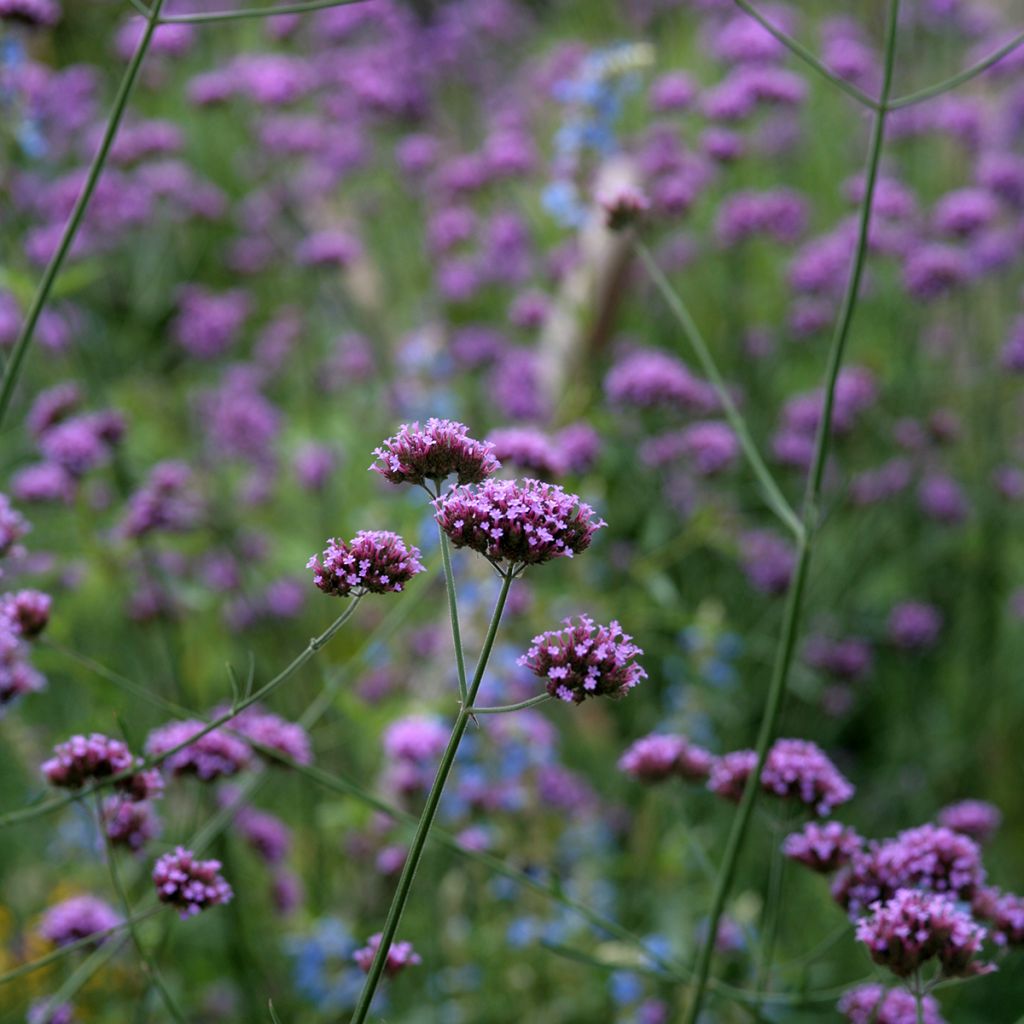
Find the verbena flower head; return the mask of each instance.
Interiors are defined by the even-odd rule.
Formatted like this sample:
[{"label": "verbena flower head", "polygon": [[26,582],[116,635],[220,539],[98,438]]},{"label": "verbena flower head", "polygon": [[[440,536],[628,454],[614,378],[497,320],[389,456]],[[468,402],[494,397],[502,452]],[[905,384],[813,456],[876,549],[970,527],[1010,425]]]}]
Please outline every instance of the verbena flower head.
[{"label": "verbena flower head", "polygon": [[61,16],[61,9],[56,0],[0,0],[0,21],[7,21],[18,22],[33,27],[51,27],[59,21]]},{"label": "verbena flower head", "polygon": [[161,824],[151,804],[145,801],[133,802],[118,795],[106,799],[102,806],[102,817],[104,830],[113,845],[124,846],[133,851],[138,851],[148,842],[160,834]]},{"label": "verbena flower head", "polygon": [[11,505],[6,495],[0,493],[0,557],[9,554],[17,542],[27,533],[29,528],[27,522]]},{"label": "verbena flower head", "polygon": [[937,820],[940,826],[969,837],[979,843],[983,843],[992,838],[1002,822],[1002,815],[998,807],[988,802],[977,800],[965,800],[945,807],[938,812]]},{"label": "verbena flower head", "polygon": [[26,1024],[75,1024],[76,1019],[73,1006],[69,1003],[63,1003],[54,1005],[52,997],[46,997],[31,1004],[26,1019]]},{"label": "verbena flower head", "polygon": [[8,620],[0,615],[0,713],[17,698],[44,688],[46,679],[27,661],[29,651],[27,643],[22,639]]},{"label": "verbena flower head", "polygon": [[854,794],[854,788],[816,744],[800,739],[780,739],[774,743],[765,762],[760,781],[764,790],[777,796],[796,798],[822,816],[828,815],[837,806],[850,800]]},{"label": "verbena flower head", "polygon": [[755,770],[758,756],[754,750],[740,750],[728,753],[716,759],[710,770],[707,787],[713,793],[732,802],[739,802],[741,798],[748,779]]},{"label": "verbena flower head", "polygon": [[41,769],[50,784],[60,787],[76,789],[91,781],[116,775],[132,768],[137,761],[124,742],[94,733],[88,736],[76,735],[54,748],[54,756],[42,764]]},{"label": "verbena flower head", "polygon": [[57,946],[64,946],[118,926],[122,920],[121,916],[104,901],[91,895],[86,894],[69,898],[48,909],[40,920],[39,933],[43,938]]},{"label": "verbena flower head", "polygon": [[572,557],[589,547],[595,532],[606,524],[594,516],[594,510],[577,496],[565,491],[559,486],[532,479],[520,481],[489,480],[476,487],[456,487],[434,503],[436,520],[455,546],[471,548],[495,562],[505,562],[520,566],[539,564],[558,557]]},{"label": "verbena flower head", "polygon": [[360,531],[350,542],[330,539],[321,559],[313,555],[306,566],[314,571],[314,584],[326,594],[343,597],[374,593],[401,592],[408,581],[426,569],[419,560],[420,552],[418,548],[407,545],[399,535],[386,531]]},{"label": "verbena flower head", "polygon": [[[310,737],[305,728],[257,705],[253,705],[243,710],[227,723],[226,728],[240,735],[250,742],[279,752],[298,764],[309,765],[313,759]],[[218,717],[229,709],[219,708],[213,713]]]},{"label": "verbena flower head", "polygon": [[820,823],[811,821],[803,829],[787,836],[782,847],[785,856],[802,864],[816,872],[829,873],[841,867],[863,848],[864,840],[850,827],[835,821]]},{"label": "verbena flower head", "polygon": [[1024,945],[1024,897],[1011,893],[1004,893],[993,887],[980,888],[972,901],[972,912],[975,917],[987,921],[990,925],[990,938],[999,947]]},{"label": "verbena flower head", "polygon": [[49,622],[52,600],[49,595],[35,590],[23,590],[7,594],[0,598],[0,615],[5,616],[15,631],[22,637],[31,638],[39,635],[45,628]]},{"label": "verbena flower head", "polygon": [[870,915],[859,920],[856,930],[856,938],[865,944],[873,960],[903,978],[911,976],[930,960],[938,959],[943,976],[964,977],[984,973],[995,968],[975,960],[986,931],[946,896],[909,889],[899,889],[889,901],[878,901],[872,905]]},{"label": "verbena flower head", "polygon": [[283,821],[274,815],[251,808],[242,808],[235,817],[235,825],[247,844],[268,864],[279,864],[284,860],[291,846],[291,831]]},{"label": "verbena flower head", "polygon": [[614,620],[607,626],[596,625],[589,616],[581,615],[577,625],[570,619],[565,619],[566,629],[536,635],[526,654],[518,659],[518,663],[545,680],[548,693],[561,700],[578,704],[588,697],[604,696],[621,697],[647,677],[647,672],[634,660],[644,653]]},{"label": "verbena flower head", "polygon": [[219,873],[222,864],[216,860],[198,860],[193,852],[179,846],[175,850],[160,857],[155,864],[152,875],[159,900],[179,908],[180,915],[183,919],[197,914],[206,908],[227,903],[234,897],[230,886]]},{"label": "verbena flower head", "polygon": [[[192,738],[206,728],[206,723],[199,720],[183,720],[169,723],[152,731],[147,738],[146,754],[161,758],[164,769],[174,776],[193,774],[202,781],[209,782],[221,777],[232,776],[248,767],[251,761],[251,750],[245,742],[221,728],[214,729],[191,742]],[[187,744],[179,750],[174,749],[183,744]]]},{"label": "verbena flower head", "polygon": [[385,729],[382,740],[383,750],[388,759],[417,762],[432,761],[441,755],[448,742],[448,731],[439,719],[427,716],[411,715],[394,721]]},{"label": "verbena flower head", "polygon": [[605,223],[611,231],[621,231],[639,221],[650,209],[650,200],[637,186],[626,183],[619,183],[607,188],[596,197],[604,213]]},{"label": "verbena flower head", "polygon": [[393,484],[409,483],[422,486],[428,480],[438,483],[454,473],[459,484],[480,483],[495,472],[501,465],[494,456],[492,444],[475,440],[468,436],[468,428],[463,424],[450,420],[431,418],[422,429],[418,422],[402,425],[398,433],[384,441],[381,447],[374,450],[378,460],[369,467]]},{"label": "verbena flower head", "polygon": [[650,783],[663,781],[671,777],[679,777],[691,780],[706,778],[715,759],[711,753],[691,743],[685,736],[655,733],[638,739],[625,752],[618,761],[619,770],[640,781]]},{"label": "verbena flower head", "polygon": [[[916,1024],[918,1019],[915,997],[904,988],[887,989],[878,984],[864,984],[845,992],[836,1007],[846,1018],[849,1024]],[[937,1001],[930,994],[923,997],[924,1024],[946,1024],[940,1013]]]},{"label": "verbena flower head", "polygon": [[889,638],[893,644],[906,650],[925,650],[934,646],[938,639],[942,626],[942,615],[934,606],[916,601],[906,601],[894,606],[889,615],[887,626]]},{"label": "verbena flower head", "polygon": [[[415,952],[411,943],[406,941],[392,942],[388,952],[384,970],[388,976],[394,976],[401,972],[405,967],[420,964],[423,959]],[[370,937],[366,946],[357,950],[353,954],[353,960],[364,973],[368,973],[381,942],[382,934],[378,933]]]}]

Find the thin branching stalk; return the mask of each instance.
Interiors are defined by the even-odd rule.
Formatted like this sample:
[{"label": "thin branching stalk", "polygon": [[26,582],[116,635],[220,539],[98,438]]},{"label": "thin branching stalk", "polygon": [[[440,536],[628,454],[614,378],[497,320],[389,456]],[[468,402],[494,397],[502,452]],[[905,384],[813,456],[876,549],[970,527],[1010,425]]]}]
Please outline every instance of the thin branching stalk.
[{"label": "thin branching stalk", "polygon": [[305,2],[288,3],[257,8],[248,8],[233,10],[225,10],[168,16],[160,19],[161,24],[200,24],[272,17],[287,14],[295,14],[327,9],[362,2],[364,0],[305,0]]},{"label": "thin branching stalk", "polygon": [[516,574],[516,565],[509,565],[503,573],[501,587],[465,703],[461,707],[421,815],[386,919],[379,944],[351,1020],[351,1024],[364,1024],[378,986],[404,910],[408,900],[414,878],[431,831],[440,801],[462,739],[473,714],[473,704],[482,681],[499,626],[511,584]]},{"label": "thin branching stalk", "polygon": [[698,326],[677,292],[670,283],[647,246],[638,239],[634,241],[636,249],[647,272],[681,327],[705,373],[715,389],[722,404],[723,411],[763,492],[767,504],[780,520],[798,539],[802,537],[804,530],[803,524],[781,490],[761,455],[742,414],[739,410]]},{"label": "thin branching stalk", "polygon": [[745,0],[734,0],[737,6],[754,19],[767,31],[792,53],[839,89],[863,105],[875,111],[880,110],[880,102],[839,76],[818,59],[808,48],[773,24],[752,4]]},{"label": "thin branching stalk", "polygon": [[354,613],[362,597],[358,594],[350,602],[346,610],[320,635],[311,639],[304,650],[284,669],[262,687],[243,699],[234,701],[229,711],[211,720],[186,740],[160,754],[144,759],[141,765],[98,780],[60,798],[12,812],[0,817],[0,828],[46,815],[95,792],[132,776],[141,770],[157,766],[170,757],[231,720],[242,711],[269,696],[317,653],[342,627]]},{"label": "thin branching stalk", "polygon": [[438,529],[448,603],[450,623],[456,660],[460,700],[464,705],[468,697],[468,687],[457,602],[457,596],[449,540],[439,522]]},{"label": "thin branching stalk", "polygon": [[789,672],[799,630],[813,537],[819,523],[819,503],[829,444],[837,378],[842,365],[866,261],[873,200],[883,147],[887,104],[892,84],[898,22],[899,0],[890,0],[886,37],[881,109],[875,115],[867,162],[865,189],[860,209],[857,237],[850,274],[833,337],[826,372],[823,403],[803,508],[804,532],[798,543],[798,557],[787,599],[780,639],[756,745],[757,758],[733,820],[717,878],[710,911],[708,933],[697,957],[696,981],[683,1024],[695,1024],[703,1004],[717,934],[760,787],[759,782],[775,734],[788,686]]},{"label": "thin branching stalk", "polygon": [[476,715],[483,714],[502,714],[539,706],[553,699],[550,694],[545,693],[520,702],[507,705],[484,707],[474,707],[472,712]]},{"label": "thin branching stalk", "polygon": [[987,57],[968,68],[936,84],[893,99],[887,103],[887,110],[894,110],[918,104],[955,89],[983,73],[1024,44],[1024,30]]},{"label": "thin branching stalk", "polygon": [[0,427],[6,417],[21,370],[41,314],[64,262],[70,251],[104,167],[127,106],[130,95],[160,19],[160,12],[165,0],[154,0],[145,28],[119,86],[98,148],[90,166],[85,182],[72,210],[55,251],[45,269],[32,300],[0,382]]}]

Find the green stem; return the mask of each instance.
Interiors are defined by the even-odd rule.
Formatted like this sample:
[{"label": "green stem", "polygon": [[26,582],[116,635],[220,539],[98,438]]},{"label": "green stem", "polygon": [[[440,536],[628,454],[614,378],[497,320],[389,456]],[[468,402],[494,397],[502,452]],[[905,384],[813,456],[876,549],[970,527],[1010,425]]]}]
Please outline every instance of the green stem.
[{"label": "green stem", "polygon": [[781,635],[756,746],[757,762],[749,778],[731,827],[713,894],[707,937],[700,950],[696,966],[696,983],[683,1024],[695,1024],[703,1004],[714,950],[714,941],[732,884],[759,790],[759,782],[787,692],[789,672],[798,634],[811,550],[811,539],[818,525],[818,505],[828,450],[836,382],[842,362],[859,293],[868,246],[868,236],[875,189],[884,141],[886,109],[891,89],[898,21],[899,0],[890,0],[887,30],[881,107],[875,115],[868,157],[865,189],[860,211],[857,239],[850,276],[833,337],[826,374],[825,395],[815,443],[815,453],[807,485],[802,518],[804,530],[798,544],[798,557],[787,599]]},{"label": "green stem", "polygon": [[880,103],[851,83],[841,78],[824,64],[807,48],[772,23],[756,8],[746,0],[734,0],[737,6],[755,20],[776,39],[796,56],[842,91],[863,105],[875,111],[880,110]]},{"label": "green stem", "polygon": [[760,958],[755,984],[755,989],[759,997],[770,988],[770,984],[775,945],[779,927],[780,909],[785,867],[778,830],[773,830],[773,846],[770,861],[768,886],[763,918]]},{"label": "green stem", "polygon": [[460,710],[416,829],[381,935],[381,939],[352,1017],[351,1024],[364,1024],[378,986],[405,907],[408,901],[413,881],[435,818],[440,801],[460,744],[473,713],[472,706],[482,681],[495,639],[510,587],[515,575],[515,565],[510,565],[504,573],[501,588],[465,703]]},{"label": "green stem", "polygon": [[233,719],[237,714],[268,696],[316,654],[354,614],[362,595],[358,595],[351,600],[347,609],[320,635],[311,639],[306,647],[288,666],[261,688],[243,700],[235,702],[228,712],[210,721],[188,739],[160,754],[144,759],[141,765],[98,780],[68,795],[34,807],[26,808],[0,816],[0,828],[46,815],[101,789],[136,774],[139,770],[155,767],[171,756]]},{"label": "green stem", "polygon": [[906,95],[895,98],[887,103],[887,110],[894,110],[917,104],[952,90],[978,76],[1024,44],[1024,30],[981,61],[941,82]]},{"label": "green stem", "polygon": [[95,800],[95,808],[97,825],[104,842],[107,863],[112,884],[125,915],[126,923],[132,942],[145,967],[149,981],[156,986],[167,1010],[177,1024],[185,1024],[185,1017],[170,991],[154,959],[144,946],[132,918],[132,911],[129,898],[116,864],[116,852],[104,823],[100,799],[97,793]]},{"label": "green stem", "polygon": [[468,694],[467,679],[459,619],[455,583],[448,538],[439,523],[438,528],[448,602],[451,629],[456,659],[460,698],[463,704],[467,702]]},{"label": "green stem", "polygon": [[260,8],[250,8],[168,16],[159,20],[162,24],[188,24],[221,22],[309,12],[361,2],[363,0],[304,0],[304,2],[287,3]]},{"label": "green stem", "polygon": [[85,183],[77,199],[66,224],[59,243],[41,278],[5,369],[0,387],[0,427],[5,419],[21,369],[39,319],[57,277],[73,243],[102,172],[125,111],[129,97],[159,21],[159,16],[164,0],[154,0],[146,26],[119,86],[99,147],[90,166]]},{"label": "green stem", "polygon": [[736,405],[725,381],[698,326],[676,290],[672,286],[647,247],[637,239],[634,244],[647,272],[682,328],[705,373],[713,385],[722,404],[724,414],[733,430],[750,466],[762,488],[767,504],[798,539],[803,535],[804,527],[796,513],[783,494],[760,453],[743,416]]},{"label": "green stem", "polygon": [[550,694],[545,693],[517,703],[507,705],[486,707],[474,707],[472,712],[476,715],[483,714],[500,714],[512,712],[538,706],[547,702],[553,699]]}]

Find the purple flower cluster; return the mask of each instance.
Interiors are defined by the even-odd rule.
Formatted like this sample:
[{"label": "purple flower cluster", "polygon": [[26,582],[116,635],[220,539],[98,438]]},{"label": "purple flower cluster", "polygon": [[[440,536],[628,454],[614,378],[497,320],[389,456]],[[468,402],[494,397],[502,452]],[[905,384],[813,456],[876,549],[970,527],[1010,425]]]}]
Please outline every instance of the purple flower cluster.
[{"label": "purple flower cluster", "polygon": [[61,16],[61,7],[55,0],[0,0],[0,20],[4,20],[21,23],[31,27],[51,27],[59,21]]},{"label": "purple flower cluster", "polygon": [[857,923],[856,938],[866,945],[873,960],[903,979],[913,975],[928,961],[937,959],[945,977],[965,977],[987,972],[995,968],[975,960],[987,931],[978,925],[949,898],[939,894],[900,888],[889,900],[872,903],[871,912]]},{"label": "purple flower cluster", "polygon": [[739,750],[727,753],[715,760],[710,770],[707,787],[714,794],[732,802],[738,803],[742,797],[747,781],[756,768],[758,756],[754,750]]},{"label": "purple flower cluster", "polygon": [[549,695],[564,701],[579,704],[589,697],[606,696],[621,698],[648,676],[635,659],[644,653],[614,620],[607,626],[596,625],[590,617],[582,615],[576,625],[571,619],[564,620],[567,628],[535,636],[527,652],[517,662],[545,681]]},{"label": "purple flower cluster", "polygon": [[417,547],[408,547],[399,535],[386,531],[359,531],[349,543],[331,538],[321,560],[315,556],[311,557],[306,566],[314,571],[314,584],[327,595],[343,597],[374,593],[382,594],[402,591],[405,585],[417,574],[426,570],[419,560],[420,553]]},{"label": "purple flower cluster", "polygon": [[685,736],[655,733],[636,740],[617,761],[619,770],[639,781],[647,783],[660,782],[672,777],[694,780],[707,779],[715,759],[709,752],[691,743]]},{"label": "purple flower cluster", "polygon": [[24,518],[14,509],[6,495],[0,493],[0,558],[9,555],[14,549],[16,544],[28,531],[29,527]]},{"label": "purple flower cluster", "polygon": [[152,877],[159,901],[178,907],[182,919],[193,916],[210,907],[228,903],[233,897],[232,889],[219,873],[222,864],[216,860],[198,860],[194,853],[180,846],[175,850],[160,857],[153,868]]},{"label": "purple flower cluster", "polygon": [[979,844],[989,841],[999,828],[1002,821],[1002,815],[998,807],[985,801],[975,800],[965,800],[942,808],[937,815],[937,821],[940,826],[969,837]]},{"label": "purple flower cluster", "polygon": [[990,925],[990,936],[993,942],[1000,947],[1024,945],[1024,897],[1011,893],[1005,893],[995,888],[983,887],[978,890],[973,899],[971,909],[975,917],[985,921]]},{"label": "purple flower cluster", "polygon": [[533,427],[523,426],[498,429],[487,435],[495,457],[503,465],[512,465],[529,474],[544,478],[560,477],[567,469],[566,461],[558,446],[542,431]]},{"label": "purple flower cluster", "polygon": [[887,629],[890,641],[896,646],[906,650],[926,650],[935,646],[942,628],[943,621],[941,613],[934,606],[916,601],[906,601],[894,606],[888,618]]},{"label": "purple flower cluster", "polygon": [[755,530],[744,534],[740,539],[742,567],[754,589],[770,595],[780,595],[788,589],[796,559],[792,545],[772,532],[764,530]]},{"label": "purple flower cluster", "polygon": [[506,562],[513,566],[535,565],[560,557],[572,557],[589,547],[594,533],[606,524],[595,517],[593,509],[579,498],[558,486],[531,479],[520,481],[489,480],[476,487],[456,487],[435,502],[436,519],[455,547],[467,547],[478,552],[494,562]]},{"label": "purple flower cluster", "polygon": [[52,785],[64,788],[78,789],[89,782],[120,774],[133,768],[138,762],[124,742],[96,733],[87,736],[76,735],[54,748],[54,756],[43,763],[41,769],[48,782]]},{"label": "purple flower cluster", "polygon": [[787,835],[782,848],[785,856],[804,865],[813,871],[825,874],[833,872],[850,861],[854,855],[862,850],[864,841],[852,828],[836,821],[821,823],[812,821],[807,823],[801,831]]},{"label": "purple flower cluster", "polygon": [[196,491],[193,473],[187,464],[177,461],[165,461],[153,467],[146,482],[131,496],[126,514],[120,526],[121,533],[127,537],[136,538],[155,532],[179,533],[194,529],[202,513],[203,505]]},{"label": "purple flower cluster", "polygon": [[428,480],[438,483],[454,473],[459,484],[479,483],[496,472],[500,465],[494,454],[492,443],[478,441],[468,436],[468,428],[463,424],[450,420],[431,418],[422,429],[418,422],[402,425],[397,434],[386,440],[375,451],[378,460],[369,468],[394,484],[409,483],[422,486]]},{"label": "purple flower cluster", "polygon": [[763,192],[737,192],[726,199],[719,210],[716,226],[716,234],[720,243],[725,246],[733,246],[753,237],[764,236],[786,244],[797,241],[805,229],[807,221],[807,209],[805,200],[798,194],[786,188]]},{"label": "purple flower cluster", "polygon": [[718,399],[711,385],[694,376],[681,361],[662,351],[651,349],[636,349],[617,361],[606,377],[604,385],[607,397],[613,404],[643,408],[666,406],[703,413],[713,411],[718,406]]},{"label": "purple flower cluster", "polygon": [[[840,1000],[837,1007],[850,1024],[918,1024],[916,998],[904,988],[885,989],[882,985],[872,983],[859,986],[846,992]],[[924,1024],[947,1024],[940,1013],[937,1001],[930,994],[923,997]]]},{"label": "purple flower cluster", "polygon": [[[406,941],[398,941],[392,943],[388,951],[384,969],[386,975],[393,977],[409,966],[414,966],[421,963],[423,959],[415,952],[411,943]],[[359,968],[365,973],[369,972],[382,939],[382,933],[376,933],[369,938],[367,945],[353,952],[353,959]]]},{"label": "purple flower cluster", "polygon": [[121,916],[102,900],[88,894],[69,898],[49,908],[42,917],[39,927],[39,933],[46,940],[57,946],[64,946],[119,926],[122,922]]},{"label": "purple flower cluster", "polygon": [[52,603],[51,596],[36,590],[22,590],[0,596],[0,618],[4,619],[9,628],[20,637],[31,639],[39,635],[46,627],[49,621]]},{"label": "purple flower cluster", "polygon": [[248,768],[252,760],[251,750],[246,743],[223,728],[216,728],[192,740],[207,728],[207,724],[199,720],[183,720],[169,723],[154,730],[148,736],[145,749],[148,755],[160,759],[163,769],[175,776],[193,774],[202,782],[210,782],[222,777],[230,777]]},{"label": "purple flower cluster", "polygon": [[151,804],[147,801],[134,802],[118,795],[106,799],[102,806],[102,819],[104,831],[111,842],[117,846],[123,846],[135,852],[139,851],[148,842],[159,835],[161,831],[161,824]]},{"label": "purple flower cluster", "polygon": [[[252,705],[237,714],[225,725],[225,729],[235,733],[254,744],[279,753],[300,765],[310,765],[313,759],[310,737],[305,728],[257,705]],[[214,709],[213,715],[219,718],[230,709],[225,707]]]}]

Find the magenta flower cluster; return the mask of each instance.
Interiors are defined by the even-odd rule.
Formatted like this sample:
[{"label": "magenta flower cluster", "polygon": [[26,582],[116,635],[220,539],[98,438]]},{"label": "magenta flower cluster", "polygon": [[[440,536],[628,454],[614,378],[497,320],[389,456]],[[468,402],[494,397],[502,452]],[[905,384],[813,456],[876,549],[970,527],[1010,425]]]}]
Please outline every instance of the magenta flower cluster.
[{"label": "magenta flower cluster", "polygon": [[[850,1024],[918,1024],[916,998],[904,988],[887,989],[881,985],[871,983],[855,987],[844,994],[837,1007]],[[931,995],[924,995],[922,1003],[924,1024],[946,1024],[940,1013],[937,1001]]]},{"label": "magenta flower cluster", "polygon": [[198,860],[192,851],[179,846],[175,850],[160,857],[154,866],[152,877],[160,901],[179,908],[180,915],[183,919],[197,914],[209,907],[227,903],[233,898],[232,889],[219,873],[222,864],[216,860]]},{"label": "magenta flower cluster", "polygon": [[445,419],[431,418],[422,429],[418,422],[403,424],[394,436],[386,440],[375,451],[377,459],[369,468],[394,484],[409,483],[422,486],[428,480],[437,483],[454,474],[459,484],[479,483],[497,471],[500,465],[493,453],[493,444],[468,437],[468,429],[464,424]]},{"label": "magenta flower cluster", "polygon": [[52,785],[64,788],[77,789],[89,782],[120,774],[133,768],[138,763],[124,742],[96,733],[87,736],[75,735],[65,742],[55,747],[53,756],[42,764],[41,769],[48,782]]},{"label": "magenta flower cluster", "polygon": [[314,584],[326,594],[343,597],[374,593],[401,592],[412,577],[426,570],[419,560],[420,553],[417,547],[408,547],[399,535],[386,531],[359,531],[350,542],[330,539],[321,559],[313,555],[306,566],[314,571]]},{"label": "magenta flower cluster", "polygon": [[596,625],[589,616],[581,615],[577,624],[566,618],[566,629],[544,633],[534,637],[531,648],[517,661],[546,682],[547,691],[552,696],[564,701],[579,704],[589,697],[604,696],[622,698],[648,675],[635,659],[644,653],[614,620],[607,626]]},{"label": "magenta flower cluster", "polygon": [[572,557],[588,548],[595,532],[606,524],[595,517],[593,508],[559,486],[531,479],[521,481],[488,480],[476,487],[456,487],[435,502],[436,519],[454,546],[471,548],[494,562],[508,563],[515,567],[538,564],[560,557]]},{"label": "magenta flower cluster", "polygon": [[856,938],[865,944],[873,960],[902,978],[910,977],[929,961],[936,958],[945,977],[965,977],[995,969],[975,959],[987,931],[978,925],[947,896],[901,887],[889,900],[872,903],[871,913],[860,920],[856,928]]},{"label": "magenta flower cluster", "polygon": [[71,897],[47,909],[40,922],[39,933],[43,938],[57,946],[64,946],[115,928],[123,922],[121,916],[103,900],[88,894]]},{"label": "magenta flower cluster", "polygon": [[[392,943],[388,951],[384,969],[385,973],[389,976],[395,976],[407,967],[420,964],[423,960],[415,951],[411,943],[407,941],[398,941]],[[369,972],[382,939],[382,933],[376,933],[367,940],[367,945],[353,952],[353,959],[359,968],[365,973]]]},{"label": "magenta flower cluster", "polygon": [[152,757],[159,758],[165,771],[175,776],[192,774],[204,782],[232,776],[249,767],[252,757],[249,745],[223,728],[215,728],[201,735],[208,725],[200,720],[183,720],[171,722],[152,731],[147,738],[145,751]]},{"label": "magenta flower cluster", "polygon": [[688,780],[706,779],[716,758],[710,752],[692,743],[685,737],[680,735],[655,733],[638,739],[623,753],[618,762],[619,770],[641,782],[650,783],[660,782],[673,777]]},{"label": "magenta flower cluster", "polygon": [[864,841],[853,828],[836,821],[822,823],[811,821],[806,824],[803,829],[786,837],[782,848],[784,855],[819,873],[830,873],[845,865],[863,848]]}]

